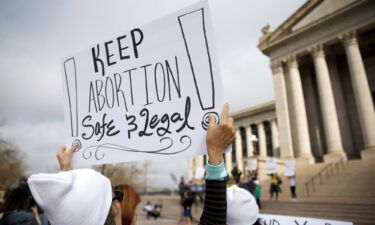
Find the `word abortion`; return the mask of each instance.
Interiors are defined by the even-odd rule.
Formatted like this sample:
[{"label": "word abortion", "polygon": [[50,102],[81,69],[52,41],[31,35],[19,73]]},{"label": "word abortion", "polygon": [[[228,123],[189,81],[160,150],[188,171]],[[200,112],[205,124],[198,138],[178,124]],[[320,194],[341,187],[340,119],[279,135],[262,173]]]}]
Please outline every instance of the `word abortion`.
[{"label": "word abortion", "polygon": [[[110,76],[106,76],[104,80],[101,78],[94,80],[89,83],[89,97],[88,112],[99,112],[107,108],[111,109],[115,107],[124,107],[127,112],[129,111],[129,103],[133,106],[136,104],[134,96],[142,93],[137,93],[142,91],[145,96],[144,102],[138,103],[137,105],[141,104],[145,106],[153,104],[153,101],[162,102],[167,99],[171,101],[174,95],[179,98],[181,98],[181,88],[177,55],[172,62],[166,59],[164,62],[158,62],[154,64],[148,64],[135,68],[125,70],[120,73],[115,73]],[[142,76],[143,80],[139,79],[135,79],[139,82],[144,82],[144,85],[133,84],[135,76]],[[133,86],[144,86],[143,90],[134,89]],[[155,88],[150,88],[152,84]],[[150,90],[155,90],[154,93]]]}]

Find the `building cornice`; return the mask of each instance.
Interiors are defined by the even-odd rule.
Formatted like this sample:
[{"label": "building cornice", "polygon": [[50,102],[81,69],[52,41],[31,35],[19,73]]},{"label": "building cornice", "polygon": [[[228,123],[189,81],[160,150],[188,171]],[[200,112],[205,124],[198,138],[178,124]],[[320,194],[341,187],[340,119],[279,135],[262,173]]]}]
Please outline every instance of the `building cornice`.
[{"label": "building cornice", "polygon": [[264,112],[272,110],[275,110],[275,101],[271,101],[266,103],[261,104],[251,107],[247,108],[237,112],[232,113],[229,115],[235,119],[233,120],[239,119],[250,116],[258,114]]},{"label": "building cornice", "polygon": [[262,51],[269,47],[274,41],[280,35],[297,23],[305,16],[310,12],[322,2],[325,0],[309,0],[296,11],[286,20],[273,31],[268,34],[267,33],[267,37],[261,39],[259,43],[258,48]]},{"label": "building cornice", "polygon": [[303,34],[318,26],[334,17],[336,17],[345,12],[367,1],[368,0],[359,0],[344,7],[327,16],[315,21],[308,25],[293,32],[286,33],[291,30],[293,26],[299,22],[305,16],[310,12],[316,8],[324,0],[310,0],[302,6],[291,16],[282,24],[272,32],[268,34],[266,38],[261,38],[258,47],[265,55],[270,56],[270,53],[274,50],[271,50],[275,48],[282,45],[286,42]]}]

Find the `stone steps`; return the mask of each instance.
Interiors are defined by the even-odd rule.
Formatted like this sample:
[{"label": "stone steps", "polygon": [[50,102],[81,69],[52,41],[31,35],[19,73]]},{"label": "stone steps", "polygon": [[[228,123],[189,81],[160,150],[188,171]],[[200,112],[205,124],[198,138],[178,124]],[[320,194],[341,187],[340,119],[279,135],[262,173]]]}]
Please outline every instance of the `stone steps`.
[{"label": "stone steps", "polygon": [[[323,167],[324,169],[325,164],[321,163],[314,164],[310,165],[307,165],[299,164],[297,162],[296,169],[297,196],[303,197],[307,196],[305,186],[304,184],[313,176],[319,172]],[[283,197],[289,197],[290,195],[289,181],[281,172],[281,178],[283,182],[281,186],[282,193],[278,196]],[[267,197],[269,197],[270,178],[265,179],[262,183],[261,181],[262,187],[262,196]],[[326,179],[325,176],[324,179]]]}]

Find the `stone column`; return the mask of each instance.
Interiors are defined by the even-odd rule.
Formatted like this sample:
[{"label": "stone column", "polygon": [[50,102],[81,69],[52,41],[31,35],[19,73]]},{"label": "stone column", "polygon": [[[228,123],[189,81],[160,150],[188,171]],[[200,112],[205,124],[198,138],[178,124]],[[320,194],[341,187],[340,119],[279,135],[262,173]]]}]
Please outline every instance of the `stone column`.
[{"label": "stone column", "polygon": [[[232,153],[230,152],[228,152],[224,154],[225,159],[225,163],[226,169],[229,175],[232,169]],[[233,152],[233,149],[232,150]]]},{"label": "stone column", "polygon": [[354,95],[361,125],[362,132],[364,137],[365,150],[375,150],[375,115],[374,108],[369,87],[365,69],[361,55],[355,31],[351,31],[338,36],[343,42],[345,49],[346,54],[352,83]]},{"label": "stone column", "polygon": [[320,105],[322,113],[323,121],[326,137],[328,151],[327,151],[330,156],[335,155],[346,158],[345,151],[344,153],[341,137],[338,119],[335,103],[331,82],[325,55],[322,43],[312,47],[308,50],[312,54],[314,63],[316,76],[317,80],[319,95]]},{"label": "stone column", "polygon": [[204,168],[204,162],[203,155],[200,155],[196,157],[195,169],[200,168]]},{"label": "stone column", "polygon": [[259,122],[261,123],[257,123],[258,130],[259,152],[259,157],[264,159],[267,158],[267,152],[266,137],[263,122]]},{"label": "stone column", "polygon": [[296,131],[296,135],[298,146],[297,145],[298,153],[299,158],[307,160],[308,163],[313,163],[314,159],[311,152],[311,147],[306,113],[304,96],[303,93],[301,79],[300,74],[298,68],[298,64],[295,55],[291,55],[293,56],[288,57],[286,62],[287,62],[288,71],[290,78],[290,84],[292,95],[294,113],[295,117]]},{"label": "stone column", "polygon": [[279,134],[276,122],[276,118],[275,118],[270,121],[271,123],[272,142],[273,150],[273,155],[274,157],[279,156],[279,148],[280,150],[279,141]]},{"label": "stone column", "polygon": [[195,169],[194,161],[194,157],[190,157],[189,156],[187,165],[188,169],[188,178],[187,176],[188,180],[189,180],[193,178]]},{"label": "stone column", "polygon": [[290,120],[288,108],[288,102],[284,75],[282,66],[280,61],[272,61],[270,65],[273,75],[274,88],[275,96],[276,112],[276,116],[278,120],[278,126],[280,130],[280,139],[279,137],[280,145],[280,157],[286,159],[294,159],[293,150]]},{"label": "stone column", "polygon": [[247,153],[248,157],[252,157],[254,154],[254,148],[253,144],[251,140],[252,134],[251,126],[249,125],[247,125],[245,129],[246,135],[246,139]]},{"label": "stone column", "polygon": [[242,157],[243,159],[242,148],[242,140],[240,130],[240,128],[239,127],[236,131],[236,138],[235,142],[236,148],[236,155],[235,153],[236,158],[236,162],[238,166],[238,167],[241,171],[245,171],[243,169],[243,162]]}]

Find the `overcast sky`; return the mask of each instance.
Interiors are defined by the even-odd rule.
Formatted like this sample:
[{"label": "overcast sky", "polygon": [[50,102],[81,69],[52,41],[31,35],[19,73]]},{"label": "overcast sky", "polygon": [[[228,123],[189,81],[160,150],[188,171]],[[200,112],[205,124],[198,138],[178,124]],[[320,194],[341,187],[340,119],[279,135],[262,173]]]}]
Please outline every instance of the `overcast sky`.
[{"label": "overcast sky", "polygon": [[[197,0],[142,0],[132,1],[128,0],[118,1],[86,0],[34,0],[30,1],[12,0],[0,0],[0,120],[4,124],[0,129],[0,137],[16,144],[26,153],[29,173],[52,171],[56,170],[58,164],[55,158],[57,148],[64,144],[62,87],[59,62],[63,57],[84,49],[91,45],[135,27],[143,25],[169,13],[195,2]],[[221,72],[223,79],[225,100],[230,103],[231,112],[273,100],[274,96],[271,71],[268,66],[269,60],[257,48],[258,40],[261,35],[261,28],[269,22],[272,31],[306,1],[304,0],[209,0],[212,16],[215,40],[219,56]],[[169,173],[173,171],[177,176],[186,175],[186,159],[179,159],[172,162],[152,162],[152,171],[151,184],[164,188],[173,186]]]}]

